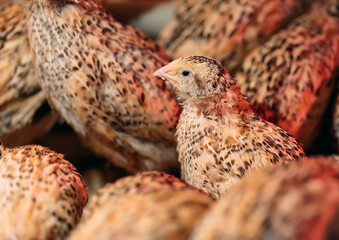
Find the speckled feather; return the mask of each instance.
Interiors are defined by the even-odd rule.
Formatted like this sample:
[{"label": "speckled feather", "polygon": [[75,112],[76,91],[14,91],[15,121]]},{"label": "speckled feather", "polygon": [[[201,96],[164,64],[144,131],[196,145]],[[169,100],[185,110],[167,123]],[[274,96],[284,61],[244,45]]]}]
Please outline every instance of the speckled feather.
[{"label": "speckled feather", "polygon": [[286,1],[276,0],[214,0],[210,1],[202,0],[180,0],[178,2],[174,19],[164,28],[159,37],[159,43],[167,48],[173,58],[191,55],[205,55],[216,59],[222,62],[226,66],[229,71],[233,72],[241,62],[249,50],[266,39],[293,17],[306,9],[308,0],[290,0]]},{"label": "speckled feather", "polygon": [[[195,56],[177,59],[154,74],[165,79],[177,90],[178,96],[183,106],[183,111],[180,118],[176,134],[178,142],[177,148],[181,165],[181,177],[188,183],[208,193],[217,198],[233,184],[241,179],[248,171],[266,166],[277,165],[285,162],[298,161],[303,158],[303,150],[296,140],[280,128],[269,122],[263,120],[253,112],[241,91],[237,83],[218,62],[208,58]],[[188,76],[183,76],[185,71],[191,72]]]},{"label": "speckled feather", "polygon": [[253,104],[254,110],[262,115],[265,119],[275,123],[300,140],[306,148],[310,148],[319,132],[322,116],[327,106],[333,87],[334,82],[331,78],[339,64],[339,0],[329,0],[325,3],[314,5],[312,10],[296,19],[288,25],[286,29],[282,30],[260,47],[252,51],[243,62],[242,69],[236,76],[242,91],[248,98],[249,102]]},{"label": "speckled feather", "polygon": [[338,239],[339,195],[339,165],[329,161],[319,161],[309,160],[275,168],[271,168],[252,173],[245,177],[241,182],[230,189],[227,195],[210,209],[196,226],[189,240],[222,239],[232,240],[237,239],[247,240],[252,239],[275,240],[299,239],[301,240]]},{"label": "speckled feather", "polygon": [[3,147],[0,143],[0,220],[1,224],[0,229],[0,239],[17,239],[28,240],[35,239],[40,240],[55,239],[64,239],[77,224],[81,216],[83,208],[87,201],[87,188],[80,178],[74,167],[67,161],[63,159],[63,155],[54,152],[44,147],[30,145],[11,149]]},{"label": "speckled feather", "polygon": [[0,48],[1,60],[0,64],[1,76],[1,87],[0,104],[2,105],[7,102],[24,95],[28,95],[36,92],[39,88],[37,75],[35,75],[28,41],[25,17],[25,14],[23,10],[24,5],[21,3],[15,3],[17,4],[5,5],[0,10],[0,25],[1,29],[0,34]]},{"label": "speckled feather", "polygon": [[84,210],[83,218],[84,220],[90,217],[94,212],[94,210],[98,208],[106,202],[115,200],[126,197],[132,195],[143,194],[152,192],[161,191],[168,189],[188,189],[189,191],[194,190],[200,193],[200,190],[193,187],[189,185],[177,178],[171,175],[167,174],[163,172],[151,171],[145,171],[132,176],[125,177],[118,180],[113,184],[108,184],[97,191],[97,192],[90,200],[88,204]]},{"label": "speckled feather", "polygon": [[[14,3],[16,4],[5,5],[0,8],[0,95],[0,135],[10,134],[17,130],[21,129],[32,123],[34,115],[42,105],[46,99],[40,89],[38,82],[38,78],[35,73],[28,41],[26,21],[23,3]],[[58,117],[53,117],[49,125],[41,127],[40,131],[35,130],[30,133],[31,137],[48,131],[54,124]]]},{"label": "speckled feather", "polygon": [[27,0],[27,5],[29,32],[29,37],[34,56],[36,68],[42,79],[42,87],[51,103],[82,138],[84,143],[97,153],[104,156],[112,161],[117,165],[133,172],[139,170],[164,169],[176,163],[176,154],[174,144],[174,132],[180,112],[179,106],[162,81],[152,76],[154,70],[164,64],[168,63],[169,59],[164,50],[157,45],[140,31],[130,26],[124,25],[118,22],[111,16],[105,13],[100,3],[93,1],[77,1]]},{"label": "speckled feather", "polygon": [[116,183],[107,185],[103,188],[94,196],[85,209],[89,214],[85,214],[79,226],[71,235],[70,240],[77,239],[99,239],[103,240],[107,239],[169,239],[187,239],[195,223],[204,213],[213,201],[209,196],[174,177],[165,173],[153,172],[145,172],[134,176],[121,179]]}]

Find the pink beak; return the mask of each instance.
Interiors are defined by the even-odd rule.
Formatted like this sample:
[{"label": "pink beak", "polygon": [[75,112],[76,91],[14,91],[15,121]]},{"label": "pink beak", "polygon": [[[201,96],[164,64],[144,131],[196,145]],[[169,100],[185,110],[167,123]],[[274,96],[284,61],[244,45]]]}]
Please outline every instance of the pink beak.
[{"label": "pink beak", "polygon": [[176,81],[176,80],[173,76],[169,74],[171,72],[171,68],[166,65],[166,66],[163,67],[155,71],[153,75],[162,79],[164,80],[168,79],[166,80]]}]

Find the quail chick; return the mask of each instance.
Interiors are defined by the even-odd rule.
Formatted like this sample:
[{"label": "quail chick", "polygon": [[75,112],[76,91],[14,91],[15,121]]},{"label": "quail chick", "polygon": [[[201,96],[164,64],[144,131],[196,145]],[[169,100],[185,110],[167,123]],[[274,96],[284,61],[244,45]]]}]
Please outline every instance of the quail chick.
[{"label": "quail chick", "polygon": [[31,145],[9,149],[0,144],[0,239],[38,240],[49,239],[64,239],[70,232],[78,222],[81,216],[83,208],[87,201],[87,189],[72,165],[67,161],[63,159],[63,155],[54,152],[44,147]]},{"label": "quail chick", "polygon": [[327,107],[329,98],[333,89],[333,81],[332,77],[339,62],[339,0],[329,0],[324,3],[318,3],[307,13],[291,22],[286,29],[282,30],[260,47],[252,51],[244,60],[241,71],[236,76],[243,93],[248,97],[248,101],[253,105],[255,111],[261,114],[263,118],[276,124],[298,139],[303,145],[305,150],[309,149],[318,135],[323,114]]},{"label": "quail chick", "polygon": [[90,200],[88,207],[85,208],[87,212],[78,227],[71,235],[70,240],[81,239],[98,239],[102,240],[109,239],[145,239],[149,240],[154,239],[187,239],[195,223],[204,213],[213,201],[209,196],[174,177],[167,174],[156,172],[145,172],[132,177],[127,177],[117,181],[116,183],[108,185],[98,191],[97,195]]},{"label": "quail chick", "polygon": [[[29,138],[28,142],[48,131],[54,125],[58,118],[57,114],[48,112],[38,120],[33,119],[36,113],[46,100],[46,99],[38,84],[38,78],[35,73],[28,41],[26,21],[23,3],[14,3],[16,4],[5,5],[0,8],[0,100],[0,135],[4,139],[4,135],[9,135],[16,131],[28,128],[34,124],[40,127],[34,127],[34,130],[29,131]],[[17,140],[16,144],[26,142],[24,135],[16,136]]]},{"label": "quail chick", "polygon": [[96,195],[91,198],[90,199],[89,203],[84,210],[83,219],[87,219],[93,214],[94,210],[100,207],[105,203],[109,201],[114,201],[132,195],[142,194],[170,189],[186,189],[189,191],[194,190],[200,193],[200,190],[193,187],[185,183],[179,179],[169,174],[163,172],[151,171],[145,171],[132,176],[125,177],[120,179],[113,184],[108,184],[97,191]]},{"label": "quail chick", "polygon": [[163,65],[168,63],[169,59],[164,50],[140,31],[130,26],[121,24],[105,12],[100,2],[80,0],[64,1],[42,0],[26,0],[27,4],[29,38],[33,53],[37,70],[42,81],[41,85],[48,98],[49,102],[74,129],[88,146],[95,152],[106,157],[118,166],[122,167],[132,172],[149,169],[168,169],[169,166],[177,164],[176,157],[174,133],[180,111],[180,107],[163,82],[152,75],[153,71]]},{"label": "quail chick", "polygon": [[338,239],[338,234],[339,206],[339,165],[329,161],[319,161],[309,160],[301,162],[254,172],[243,178],[241,182],[230,189],[228,193],[208,211],[195,227],[190,239],[194,240],[203,239],[227,239],[232,240],[237,239],[241,240],[258,239],[282,240],[293,239],[307,240]]},{"label": "quail chick", "polygon": [[220,61],[232,72],[236,69],[248,52],[251,49],[266,39],[292,18],[301,12],[305,11],[311,0],[290,0],[286,1],[274,0],[214,0],[210,1],[200,0],[180,0],[177,5],[175,17],[163,30],[160,34],[159,39],[159,43],[165,47],[170,52],[171,56],[175,58],[192,55],[205,55],[216,59]]},{"label": "quail chick", "polygon": [[178,125],[176,133],[178,144],[177,148],[181,165],[181,177],[189,184],[201,189],[215,198],[219,198],[221,193],[226,191],[231,185],[239,180],[249,170],[282,163],[301,160],[304,154],[302,149],[293,137],[280,128],[269,122],[263,120],[253,112],[250,105],[241,92],[236,80],[231,77],[221,64],[209,58],[198,56],[190,56],[177,59],[164,67],[156,71],[155,75],[166,80],[176,90],[183,109]]}]

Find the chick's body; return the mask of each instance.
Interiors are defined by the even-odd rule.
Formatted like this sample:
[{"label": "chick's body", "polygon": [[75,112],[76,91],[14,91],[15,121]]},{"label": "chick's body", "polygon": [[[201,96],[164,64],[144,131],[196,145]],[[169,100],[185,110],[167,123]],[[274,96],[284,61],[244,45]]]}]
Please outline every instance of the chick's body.
[{"label": "chick's body", "polygon": [[63,159],[63,156],[43,147],[32,145],[10,149],[0,146],[0,239],[14,239],[31,240],[64,239],[77,224],[82,214],[82,210],[87,201],[87,189],[72,165],[67,161]]},{"label": "chick's body", "polygon": [[179,160],[181,164],[182,178],[188,183],[199,188],[217,198],[233,184],[238,181],[249,170],[282,163],[301,160],[303,156],[303,151],[296,141],[283,130],[271,123],[264,121],[253,112],[249,104],[241,93],[236,81],[229,75],[221,65],[213,60],[203,57],[185,57],[174,61],[156,72],[156,76],[168,79],[169,83],[177,90],[179,99],[182,101],[183,109],[176,132],[178,143]]},{"label": "chick's body", "polygon": [[274,239],[284,240],[291,239],[309,240],[332,239],[338,239],[339,195],[339,165],[330,161],[322,160],[310,160],[297,163],[293,163],[287,166],[265,169],[251,173],[238,184],[231,188],[227,194],[207,212],[196,226],[190,238],[191,240],[220,239],[238,240],[261,239],[269,240]]},{"label": "chick's body", "polygon": [[247,96],[255,111],[261,114],[263,118],[276,124],[301,141],[306,150],[311,147],[321,128],[320,124],[334,85],[332,78],[339,63],[339,17],[338,0],[329,0],[322,3],[314,4],[313,8],[307,13],[292,21],[287,27],[276,34],[260,47],[252,51],[244,60],[241,71],[236,76],[243,93]]},{"label": "chick's body", "polygon": [[213,201],[209,196],[198,190],[186,184],[180,180],[168,174],[157,172],[143,172],[136,175],[120,179],[115,183],[106,185],[95,194],[84,211],[84,217],[78,227],[72,234],[70,240],[77,239],[113,239],[187,239],[195,223],[204,213]]},{"label": "chick's body", "polygon": [[111,160],[117,165],[131,171],[165,168],[169,165],[176,163],[176,156],[174,144],[174,133],[180,109],[176,101],[171,95],[163,82],[152,76],[154,70],[164,64],[168,63],[169,59],[164,50],[159,47],[150,39],[137,29],[119,23],[104,11],[100,2],[92,1],[54,1],[50,0],[40,1],[27,1],[29,38],[35,60],[36,69],[42,81],[42,87],[51,103],[80,136],[85,144],[98,154],[102,155]]},{"label": "chick's body", "polygon": [[144,171],[135,175],[122,178],[118,180],[113,184],[108,184],[100,189],[98,191],[90,200],[88,204],[84,210],[83,221],[90,217],[97,208],[109,201],[114,201],[131,195],[135,195],[148,193],[152,192],[161,191],[168,189],[186,189],[189,191],[195,190],[198,192],[201,190],[196,189],[177,178],[171,175],[167,174],[163,172],[151,171]]},{"label": "chick's body", "polygon": [[[39,86],[38,77],[35,72],[28,40],[26,19],[26,15],[24,11],[24,4],[20,2],[15,4],[5,5],[0,8],[0,99],[0,136],[7,134],[12,134],[14,131],[26,128],[32,123],[36,124],[36,121],[32,122],[35,113],[43,104],[46,99]],[[56,116],[46,116],[46,120],[41,123],[40,128],[36,127],[34,131],[29,131],[29,138],[31,139],[48,131],[54,124],[58,117]],[[16,145],[20,141],[25,143],[25,139],[18,139]],[[17,138],[25,138],[23,135]],[[53,115],[49,113],[45,115]]]},{"label": "chick's body", "polygon": [[310,1],[304,0],[289,0],[285,1],[275,0],[213,0],[209,1],[201,0],[179,0],[177,5],[175,17],[164,29],[160,34],[159,39],[159,43],[167,48],[174,58],[192,55],[205,55],[216,59],[220,61],[232,71],[239,65],[248,52],[252,48],[266,39],[292,18],[306,9]]}]

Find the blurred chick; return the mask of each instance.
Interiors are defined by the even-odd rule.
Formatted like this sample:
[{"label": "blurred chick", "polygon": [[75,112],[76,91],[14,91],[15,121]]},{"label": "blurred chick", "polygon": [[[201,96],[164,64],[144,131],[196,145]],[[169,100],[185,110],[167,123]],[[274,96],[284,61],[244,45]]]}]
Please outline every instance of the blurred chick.
[{"label": "blurred chick", "polygon": [[74,129],[82,139],[84,143],[96,153],[104,156],[117,165],[131,171],[157,169],[167,169],[171,166],[177,166],[174,135],[175,129],[180,112],[180,108],[163,82],[152,75],[153,71],[163,65],[168,63],[169,59],[164,50],[157,45],[140,31],[130,26],[124,25],[118,22],[105,12],[101,3],[91,0],[54,1],[50,0],[26,0],[27,5],[29,38],[35,61],[37,71],[42,80],[41,86],[48,97],[49,102]]},{"label": "blurred chick", "polygon": [[176,134],[178,142],[177,148],[181,165],[181,177],[189,184],[201,189],[215,198],[219,198],[222,192],[226,191],[231,185],[239,180],[249,170],[282,163],[301,160],[304,154],[300,145],[289,135],[285,131],[271,123],[265,121],[255,114],[241,92],[237,83],[219,63],[209,58],[198,56],[191,56],[178,59],[156,71],[155,75],[166,80],[173,88],[177,90],[178,98],[182,103],[183,109],[178,125]]},{"label": "blurred chick", "polygon": [[8,136],[17,131],[28,128],[34,125],[34,127],[27,130],[27,135],[21,134],[17,134],[15,144],[20,144],[29,142],[42,135],[50,129],[58,119],[58,115],[49,111],[38,119],[34,119],[35,114],[42,106],[46,99],[38,84],[38,78],[35,73],[28,41],[26,21],[23,3],[15,3],[17,4],[5,5],[0,8],[0,88],[0,135],[5,141],[5,135]]},{"label": "blurred chick", "polygon": [[339,209],[339,165],[329,161],[319,161],[310,160],[275,168],[271,168],[252,173],[247,176],[238,184],[231,188],[227,194],[208,211],[195,227],[189,240],[212,239],[246,240],[259,239],[277,239],[281,240],[294,239],[307,240],[338,239]]},{"label": "blurred chick", "polygon": [[87,188],[80,178],[74,167],[67,161],[63,159],[63,155],[54,152],[44,147],[31,145],[9,149],[0,144],[0,239],[18,239],[23,240],[64,239],[77,224],[81,216],[83,208],[87,201]]},{"label": "blurred chick", "polygon": [[102,240],[117,239],[143,239],[147,240],[156,239],[187,239],[195,223],[204,213],[213,201],[209,196],[168,174],[157,172],[146,172],[118,180],[116,183],[107,185],[103,188],[90,200],[89,205],[85,208],[84,217],[78,227],[71,235],[70,240],[81,239],[98,239]]},{"label": "blurred chick", "polygon": [[339,0],[329,0],[324,3],[314,5],[311,11],[294,20],[286,28],[275,35],[262,46],[252,51],[244,60],[241,71],[236,76],[242,91],[248,98],[249,102],[253,105],[255,111],[261,114],[263,118],[276,124],[298,139],[303,145],[305,150],[310,149],[321,128],[322,117],[328,105],[329,98],[333,89],[334,84],[333,76],[336,68],[339,64]]},{"label": "blurred chick", "polygon": [[200,0],[180,0],[177,4],[176,13],[174,18],[163,30],[159,36],[159,43],[167,49],[173,58],[192,55],[205,55],[217,59],[232,72],[236,69],[248,52],[251,49],[266,39],[299,13],[305,11],[312,0],[289,0],[285,1],[277,0],[214,0],[210,1]]},{"label": "blurred chick", "polygon": [[141,194],[163,190],[168,189],[187,189],[190,191],[192,190],[201,191],[189,185],[177,178],[171,175],[167,174],[163,172],[151,171],[145,171],[132,176],[125,177],[118,180],[113,184],[108,184],[97,191],[96,195],[90,198],[89,203],[84,210],[83,220],[90,217],[94,210],[98,208],[102,205],[107,202],[126,197],[127,196]]},{"label": "blurred chick", "polygon": [[319,161],[330,161],[334,162],[339,163],[339,155],[334,154],[330,155],[326,155],[316,154],[318,155],[314,155],[308,156],[308,159]]}]

